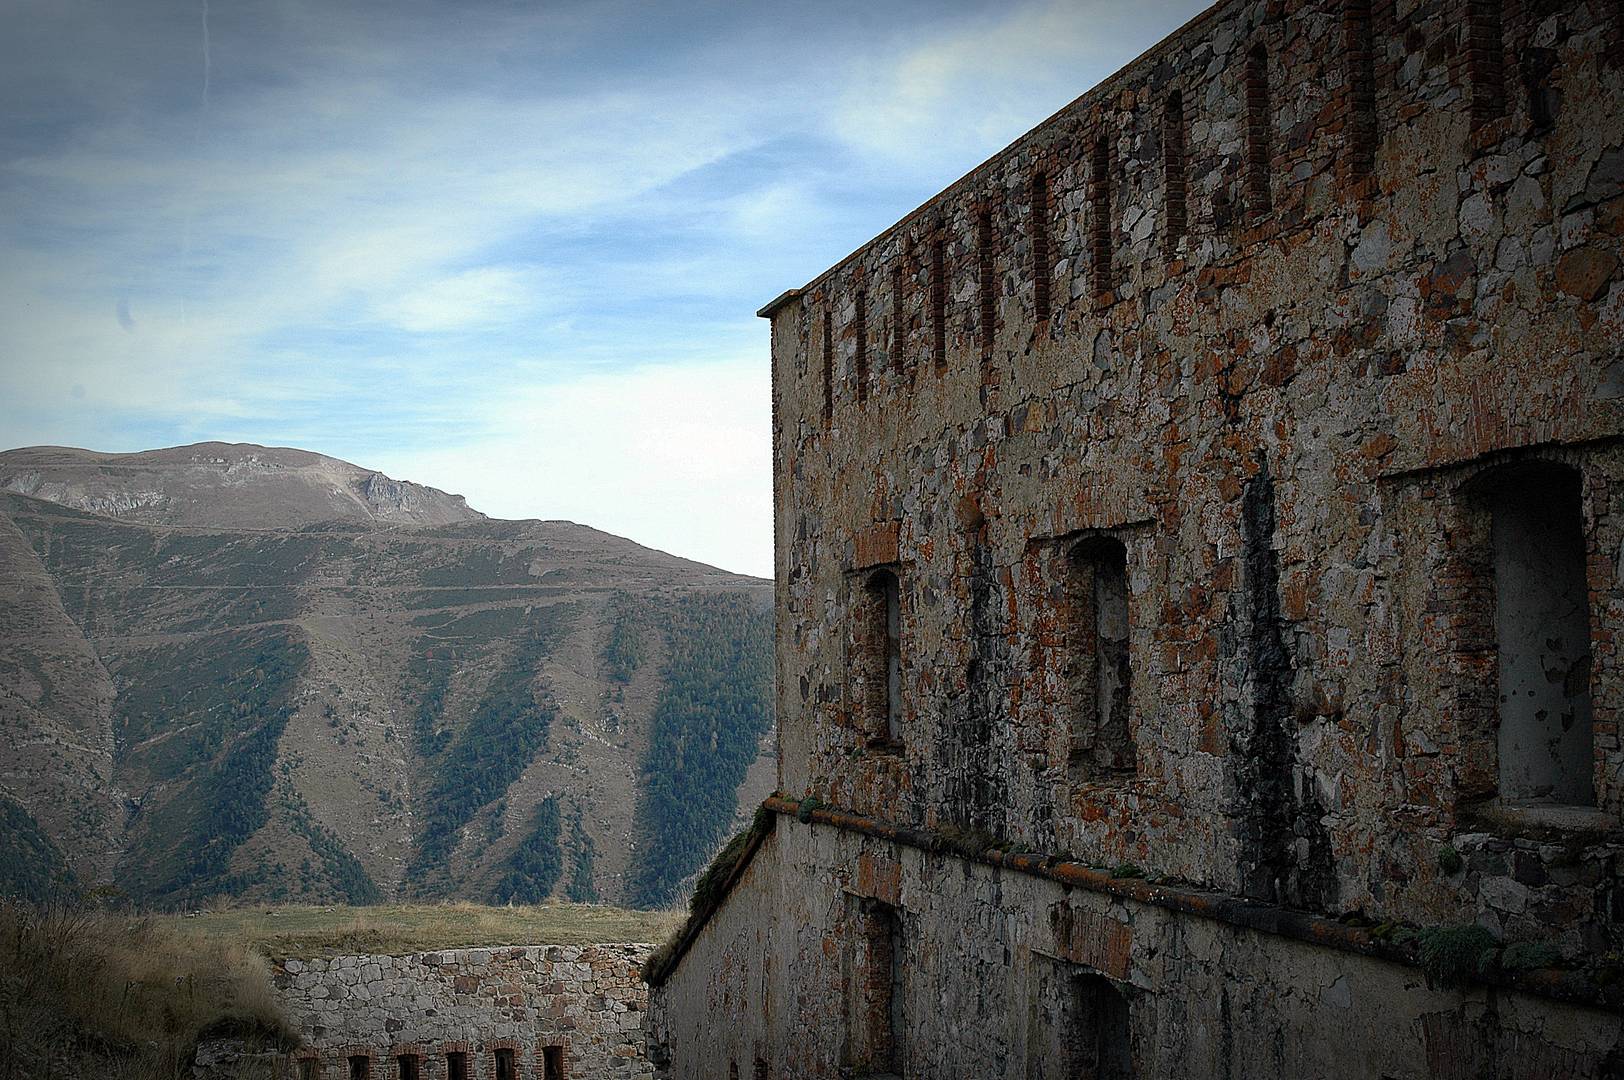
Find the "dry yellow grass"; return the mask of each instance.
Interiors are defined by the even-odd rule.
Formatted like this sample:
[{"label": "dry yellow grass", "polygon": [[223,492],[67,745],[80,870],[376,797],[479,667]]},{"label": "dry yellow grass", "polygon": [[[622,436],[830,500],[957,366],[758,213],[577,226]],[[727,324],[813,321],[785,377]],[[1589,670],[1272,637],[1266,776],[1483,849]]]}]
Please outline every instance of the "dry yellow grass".
[{"label": "dry yellow grass", "polygon": [[499,907],[453,902],[441,904],[381,905],[357,908],[304,906],[227,908],[193,915],[162,917],[177,927],[218,942],[244,946],[273,957],[308,957],[358,953],[398,954],[454,948],[507,945],[664,941],[681,921],[680,913],[629,910],[599,905],[560,903]]},{"label": "dry yellow grass", "polygon": [[58,907],[39,907],[0,902],[0,1080],[93,1074],[118,1080],[156,1080],[189,1073],[192,1049],[200,1035],[234,1034],[259,1043],[291,1043],[295,1037],[275,1000],[265,959],[239,942],[193,932],[168,920]]}]

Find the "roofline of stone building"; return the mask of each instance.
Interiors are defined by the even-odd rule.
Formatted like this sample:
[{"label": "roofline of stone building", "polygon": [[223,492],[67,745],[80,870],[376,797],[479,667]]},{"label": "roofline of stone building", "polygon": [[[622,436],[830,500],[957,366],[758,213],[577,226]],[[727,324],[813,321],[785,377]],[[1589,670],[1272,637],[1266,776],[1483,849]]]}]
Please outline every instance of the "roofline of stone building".
[{"label": "roofline of stone building", "polygon": [[1046,127],[1094,99],[1103,98],[1117,84],[1158,55],[1169,50],[1174,42],[1194,33],[1217,16],[1219,10],[1244,0],[1219,0],[1195,15],[1134,58],[1047,116],[992,155],[973,167],[884,230],[865,241],[847,255],[814,277],[803,286],[786,290],[758,310],[757,316],[769,319],[784,305],[812,291],[875,245],[930,214],[935,207],[963,189],[972,188],[981,180],[983,174],[1014,154]]},{"label": "roofline of stone building", "polygon": [[[1392,941],[1394,925],[1384,934],[1367,927],[1180,883],[1116,876],[1111,870],[1093,867],[1054,853],[1012,852],[993,847],[977,848],[941,831],[909,827],[822,806],[817,800],[794,800],[774,794],[761,805],[775,816],[793,817],[803,823],[823,825],[883,840],[930,854],[940,854],[1224,924],[1423,970],[1416,945]],[[1613,1009],[1624,1007],[1624,984],[1600,982],[1581,971],[1547,968],[1513,972],[1497,968],[1480,974],[1476,980],[1484,985],[1582,1005]],[[662,986],[673,974],[712,917],[721,909],[774,826],[757,830],[720,887],[693,911],[666,955],[651,963],[645,978],[651,986]]]},{"label": "roofline of stone building", "polygon": [[[651,955],[645,970],[645,982],[654,987],[662,985],[676,969],[710,919],[723,905],[765,841],[775,830],[777,813],[764,813],[759,808],[751,825],[749,839],[718,887],[699,900],[667,949]],[[762,809],[775,810],[776,804],[786,801],[772,795],[762,804]]]}]

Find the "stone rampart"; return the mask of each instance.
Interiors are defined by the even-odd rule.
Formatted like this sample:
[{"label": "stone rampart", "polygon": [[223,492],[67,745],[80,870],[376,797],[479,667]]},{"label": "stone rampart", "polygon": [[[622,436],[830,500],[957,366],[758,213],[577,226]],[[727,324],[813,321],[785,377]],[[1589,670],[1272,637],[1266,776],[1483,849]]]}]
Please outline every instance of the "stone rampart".
[{"label": "stone rampart", "polygon": [[567,1078],[633,1078],[653,1075],[644,1054],[644,1020],[648,994],[639,970],[652,947],[636,943],[497,947],[426,952],[399,956],[357,955],[276,962],[273,973],[277,993],[306,1043],[293,1057],[291,1075],[298,1080],[560,1080]]}]

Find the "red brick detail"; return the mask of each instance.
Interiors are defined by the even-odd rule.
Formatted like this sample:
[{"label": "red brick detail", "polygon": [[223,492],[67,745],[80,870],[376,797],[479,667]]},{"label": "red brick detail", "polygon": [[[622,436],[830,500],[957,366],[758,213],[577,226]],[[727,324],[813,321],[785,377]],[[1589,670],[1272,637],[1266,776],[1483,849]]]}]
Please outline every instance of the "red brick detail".
[{"label": "red brick detail", "polygon": [[991,359],[994,345],[995,331],[997,286],[995,270],[995,235],[992,224],[991,210],[984,207],[977,213],[977,242],[979,309],[978,343],[982,361],[986,362]]},{"label": "red brick detail", "polygon": [[932,317],[932,355],[934,367],[938,374],[946,370],[946,313],[947,293],[945,240],[938,231],[931,244],[930,298]]},{"label": "red brick detail", "polygon": [[892,299],[891,310],[891,347],[890,364],[893,372],[900,375],[906,370],[909,334],[906,324],[906,297],[908,285],[908,270],[913,260],[911,240],[904,255],[899,257],[892,269],[891,278]]},{"label": "red brick detail", "polygon": [[855,364],[856,396],[859,404],[867,401],[869,380],[868,367],[866,311],[866,294],[859,287],[854,295],[854,305],[855,309],[853,331],[855,339]]},{"label": "red brick detail", "polygon": [[1471,109],[1474,124],[1481,124],[1504,116],[1506,99],[1502,0],[1469,0],[1468,23],[1466,29],[1465,54],[1471,89]]},{"label": "red brick detail", "polygon": [[902,875],[902,865],[896,860],[864,853],[858,859],[854,890],[861,895],[879,900],[894,907],[899,906]]},{"label": "red brick detail", "polygon": [[1254,220],[1267,215],[1272,209],[1271,173],[1273,115],[1270,95],[1268,54],[1263,45],[1258,43],[1247,53],[1245,75],[1245,92],[1247,108],[1247,180],[1246,187],[1249,212]]},{"label": "red brick detail", "polygon": [[1050,287],[1051,265],[1049,246],[1049,229],[1050,203],[1047,178],[1042,170],[1033,170],[1030,182],[1030,224],[1034,294],[1034,315],[1039,324],[1047,322],[1050,316]]},{"label": "red brick detail", "polygon": [[1099,296],[1106,296],[1114,287],[1112,268],[1112,221],[1111,152],[1108,136],[1102,131],[1096,138],[1093,146],[1090,175],[1091,183],[1091,229],[1090,234],[1094,292]]},{"label": "red brick detail", "polygon": [[1132,948],[1132,931],[1126,923],[1096,912],[1077,909],[1065,904],[1058,904],[1049,911],[1056,949],[1062,959],[1094,969],[1114,979],[1127,980],[1130,971]]},{"label": "red brick detail", "polygon": [[1177,249],[1187,230],[1186,175],[1185,168],[1185,119],[1182,93],[1174,89],[1165,101],[1162,134],[1164,199],[1165,207],[1163,239],[1164,257],[1170,260],[1176,257]]},{"label": "red brick detail", "polygon": [[899,561],[899,522],[893,521],[879,523],[860,530],[855,537],[855,569],[892,564]]},{"label": "red brick detail", "polygon": [[1343,32],[1346,69],[1346,168],[1352,177],[1363,177],[1373,171],[1375,152],[1379,140],[1376,119],[1376,92],[1371,5],[1370,0],[1343,0]]},{"label": "red brick detail", "polygon": [[826,304],[822,312],[822,379],[823,401],[823,425],[826,429],[832,425],[833,413],[833,339],[832,316]]}]

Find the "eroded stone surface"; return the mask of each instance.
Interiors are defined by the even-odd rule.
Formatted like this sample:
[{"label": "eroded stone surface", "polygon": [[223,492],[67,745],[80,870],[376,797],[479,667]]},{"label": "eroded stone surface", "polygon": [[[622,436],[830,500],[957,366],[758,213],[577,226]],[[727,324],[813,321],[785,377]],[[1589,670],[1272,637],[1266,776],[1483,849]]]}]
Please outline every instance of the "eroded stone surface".
[{"label": "eroded stone surface", "polygon": [[[1547,942],[1574,964],[1624,952],[1624,749],[1618,740],[1624,681],[1615,638],[1624,616],[1624,450],[1618,367],[1623,360],[1624,18],[1615,4],[1408,0],[1365,5],[1324,0],[1220,4],[825,274],[773,304],[780,789],[865,816],[1163,876],[1283,909],[1431,926],[1481,924],[1505,941]],[[1109,978],[1131,983],[1139,1075],[1273,1076],[1281,1063],[1320,1076],[1468,1076],[1506,1061],[1507,1074],[1597,1076],[1618,1066],[1617,1025],[1580,1039],[1580,1011],[1531,1001],[1529,1027],[1493,1027],[1472,995],[1425,995],[1372,961],[1297,955],[1259,934],[1158,915]],[[856,858],[897,854],[821,834],[754,867],[657,996],[672,1076],[724,1075],[726,1062],[699,1037],[696,1017],[726,1017],[732,1054],[761,1055],[770,1075],[827,1075],[856,1061],[840,986],[865,954],[846,915]],[[1027,1015],[1053,1009],[1030,965],[1054,898],[939,855],[904,873],[900,894],[917,1076],[1041,1075],[1019,1054]],[[1503,797],[1499,652],[1546,649],[1541,641],[1497,637],[1493,496],[1534,466],[1577,479],[1588,641],[1562,643],[1555,725],[1588,724],[1588,782]],[[1079,678],[1077,544],[1106,538],[1126,549],[1131,775],[1076,768]],[[885,565],[901,582],[902,738],[875,747],[867,700],[853,691],[867,639],[852,628],[860,584]],[[1412,1061],[1366,1069],[1354,1043],[1388,1031]],[[1327,1021],[1376,987],[1402,998],[1391,1013]],[[813,1034],[792,1033],[787,1016],[810,1017]]]},{"label": "eroded stone surface", "polygon": [[495,1051],[512,1050],[519,1080],[547,1080],[543,1065],[546,1047],[561,1048],[568,1078],[633,1078],[653,1075],[645,1055],[644,1021],[649,993],[639,972],[652,947],[638,944],[530,946],[453,950],[397,956],[353,956],[281,961],[272,972],[279,998],[307,1044],[298,1056],[315,1056],[323,1076],[296,1080],[351,1080],[350,1057],[368,1056],[373,1080],[400,1080],[400,1054],[419,1054],[421,1080],[448,1080],[446,1052],[467,1053],[471,1071],[467,1080],[496,1080]]}]

